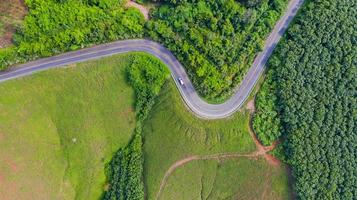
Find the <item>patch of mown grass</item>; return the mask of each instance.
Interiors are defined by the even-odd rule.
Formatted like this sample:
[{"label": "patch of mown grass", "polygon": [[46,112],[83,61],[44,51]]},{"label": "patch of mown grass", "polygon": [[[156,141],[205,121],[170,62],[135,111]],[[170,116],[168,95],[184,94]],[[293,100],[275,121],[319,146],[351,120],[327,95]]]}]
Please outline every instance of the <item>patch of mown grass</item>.
[{"label": "patch of mown grass", "polygon": [[42,72],[21,79],[13,80],[0,84],[0,174],[1,180],[0,195],[1,199],[98,199],[103,191],[106,180],[105,171],[105,164],[109,162],[114,152],[125,146],[131,137],[136,123],[134,108],[134,93],[132,87],[127,84],[125,73],[125,68],[130,62],[130,54],[124,54],[88,62]]},{"label": "patch of mown grass", "polygon": [[219,153],[236,152],[251,152],[255,150],[255,145],[248,132],[249,122],[249,111],[237,112],[232,118],[212,121],[197,119],[185,106],[171,79],[164,87],[143,128],[144,146],[144,173],[148,199],[154,199],[159,189],[160,183],[167,169],[176,161],[192,155],[203,155]]},{"label": "patch of mown grass", "polygon": [[193,161],[177,169],[168,180],[166,186],[162,192],[160,199],[164,200],[171,199],[204,199],[209,200],[232,199],[261,199],[268,200],[289,199],[288,186],[288,182],[285,167],[275,167],[270,165],[263,159],[253,160],[246,158],[240,158],[233,160],[205,160]]}]

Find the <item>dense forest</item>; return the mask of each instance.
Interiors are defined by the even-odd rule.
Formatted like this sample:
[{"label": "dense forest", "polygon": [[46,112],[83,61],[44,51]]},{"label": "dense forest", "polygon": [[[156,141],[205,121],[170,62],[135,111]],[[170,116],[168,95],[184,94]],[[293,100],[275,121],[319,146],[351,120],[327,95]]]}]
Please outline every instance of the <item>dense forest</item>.
[{"label": "dense forest", "polygon": [[154,103],[154,101],[164,83],[169,76],[169,72],[166,66],[162,62],[150,55],[144,54],[136,55],[132,57],[132,63],[127,69],[127,73],[129,81],[135,91],[136,97],[135,109],[137,117],[136,127],[133,139],[126,148],[119,149],[108,166],[107,170],[108,182],[109,184],[108,189],[103,196],[103,200],[144,200],[143,167],[142,142],[142,123],[146,118],[150,110]]},{"label": "dense forest", "polygon": [[280,17],[286,6],[287,0],[276,0],[272,1],[264,0],[252,0],[239,2],[232,0],[170,0],[152,12],[152,19],[146,25],[149,37],[163,44],[172,51],[181,63],[183,63],[195,87],[201,95],[209,99],[224,98],[233,87],[240,83],[242,78],[251,64],[255,56],[261,49],[264,43],[266,37]]},{"label": "dense forest", "polygon": [[258,111],[254,121],[254,126],[260,133],[261,140],[270,143],[281,135],[284,141],[284,150],[287,158],[287,162],[291,165],[295,179],[295,189],[299,199],[351,200],[357,197],[357,100],[357,5],[355,0],[329,0],[319,1],[307,1],[301,12],[280,43],[278,48],[270,59],[267,79],[258,95],[257,106]]},{"label": "dense forest", "polygon": [[14,47],[0,50],[0,70],[12,64],[40,57],[49,56],[70,50],[74,50],[95,44],[122,39],[143,37],[145,20],[141,13],[135,8],[125,8],[122,4],[126,1],[115,0],[26,0],[25,2],[29,9],[29,13],[25,18],[22,26],[17,32],[14,37]]},{"label": "dense forest", "polygon": [[145,22],[144,17],[136,8],[128,8],[124,7],[125,0],[25,0],[29,13],[25,18],[22,26],[14,36],[14,46],[4,49],[0,49],[0,70],[5,68],[15,63],[23,62],[41,57],[45,57],[96,44],[122,39],[147,37],[161,43],[172,51],[175,55],[184,65],[190,77],[199,93],[208,99],[217,101],[225,99],[230,93],[233,87],[239,84],[252,62],[255,56],[262,48],[266,37],[280,17],[286,6],[288,0],[243,0],[239,1],[229,0],[165,0],[160,2],[160,6],[154,8],[151,13],[151,20]]}]

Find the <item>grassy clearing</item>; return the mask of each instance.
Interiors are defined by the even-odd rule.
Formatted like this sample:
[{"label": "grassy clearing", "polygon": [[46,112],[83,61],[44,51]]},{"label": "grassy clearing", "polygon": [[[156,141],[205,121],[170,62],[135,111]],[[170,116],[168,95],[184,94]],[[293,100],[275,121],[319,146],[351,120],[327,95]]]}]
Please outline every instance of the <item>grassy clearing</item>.
[{"label": "grassy clearing", "polygon": [[169,179],[160,199],[204,199],[209,200],[232,199],[259,199],[270,200],[287,199],[289,198],[288,187],[288,182],[286,172],[283,167],[274,167],[268,164],[264,159],[252,160],[245,158],[241,158],[236,160],[230,160],[218,161],[214,160],[208,161],[194,161],[183,166],[173,173]]},{"label": "grassy clearing", "polygon": [[184,105],[179,94],[172,81],[169,81],[164,87],[150,115],[143,128],[144,144],[144,156],[145,160],[144,169],[145,182],[147,189],[147,195],[149,199],[154,199],[166,170],[176,161],[191,155],[204,155],[217,153],[238,152],[251,152],[255,150],[255,146],[248,132],[249,120],[249,115],[248,111],[238,112],[230,119],[210,121],[198,119],[190,112],[187,109]]},{"label": "grassy clearing", "polygon": [[[0,195],[1,199],[98,199],[102,193],[105,186],[104,166],[108,163],[115,151],[126,145],[132,134],[135,126],[134,99],[134,92],[127,83],[124,71],[130,60],[130,55],[120,55],[103,59],[43,72],[21,79],[10,81],[0,85],[0,159]],[[225,120],[207,121],[196,118],[184,105],[173,81],[168,81],[143,126],[144,146],[144,178],[148,199],[155,199],[162,177],[171,164],[178,160],[191,155],[204,155],[218,153],[236,152],[245,153],[255,151],[255,146],[248,132],[249,120],[249,112],[244,110]],[[188,180],[197,181],[196,175],[202,170],[205,175],[203,181],[205,185],[203,192],[205,196],[212,195],[213,199],[226,193],[233,194],[241,190],[250,190],[255,188],[243,185],[248,179],[234,175],[238,172],[243,172],[248,176],[258,177],[257,182],[265,181],[265,176],[256,175],[249,170],[265,168],[260,161],[249,161],[249,164],[220,164],[215,161],[197,161],[192,170],[186,171],[186,167],[182,168],[182,181],[169,181],[169,185],[163,195],[167,200],[178,192],[175,188],[182,188],[184,194],[195,194],[198,188],[197,184],[186,190],[183,186]],[[283,174],[281,179],[275,178],[270,181],[281,186],[281,194],[287,191]],[[240,181],[241,185],[234,188],[230,185],[223,185],[226,176],[232,178],[231,183]],[[268,171],[268,176],[274,176],[274,171]],[[267,188],[268,194],[277,190]],[[174,188],[173,192],[170,185]]]},{"label": "grassy clearing", "polygon": [[134,98],[133,90],[127,83],[124,71],[130,60],[130,55],[120,55],[75,65],[64,68],[46,71],[21,79],[9,81],[0,85],[0,199],[98,199],[102,193],[105,181],[105,165],[111,159],[113,152],[126,145],[132,134],[135,126],[135,114],[133,110]]}]

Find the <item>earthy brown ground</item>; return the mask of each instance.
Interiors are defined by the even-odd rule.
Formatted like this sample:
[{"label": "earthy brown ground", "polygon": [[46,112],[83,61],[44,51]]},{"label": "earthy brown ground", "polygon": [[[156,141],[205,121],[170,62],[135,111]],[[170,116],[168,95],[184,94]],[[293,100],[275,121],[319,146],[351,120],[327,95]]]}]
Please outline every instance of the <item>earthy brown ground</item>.
[{"label": "earthy brown ground", "polygon": [[0,0],[0,48],[2,48],[11,45],[13,33],[15,32],[17,26],[21,24],[23,19],[27,12],[27,9],[25,5],[23,0]]},{"label": "earthy brown ground", "polygon": [[256,112],[255,111],[255,99],[251,99],[253,100],[248,101],[246,105],[246,109],[250,111],[252,113]]},{"label": "earthy brown ground", "polygon": [[131,0],[128,0],[126,4],[127,7],[134,7],[140,10],[140,11],[143,15],[146,21],[147,20],[149,19],[149,8],[146,7],[135,2]]}]

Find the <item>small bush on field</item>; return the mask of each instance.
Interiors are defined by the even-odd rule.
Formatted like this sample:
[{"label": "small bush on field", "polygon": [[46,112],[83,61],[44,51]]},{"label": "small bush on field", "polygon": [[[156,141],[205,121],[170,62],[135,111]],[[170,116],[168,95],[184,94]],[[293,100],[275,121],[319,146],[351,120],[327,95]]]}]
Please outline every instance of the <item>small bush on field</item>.
[{"label": "small bush on field", "polygon": [[139,56],[135,55],[132,64],[127,68],[130,83],[133,87],[136,93],[136,109],[138,116],[139,120],[143,120],[147,115],[153,103],[154,98],[157,96],[163,84],[168,77],[169,72],[166,66],[160,61],[152,56],[144,55]]}]

